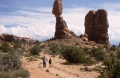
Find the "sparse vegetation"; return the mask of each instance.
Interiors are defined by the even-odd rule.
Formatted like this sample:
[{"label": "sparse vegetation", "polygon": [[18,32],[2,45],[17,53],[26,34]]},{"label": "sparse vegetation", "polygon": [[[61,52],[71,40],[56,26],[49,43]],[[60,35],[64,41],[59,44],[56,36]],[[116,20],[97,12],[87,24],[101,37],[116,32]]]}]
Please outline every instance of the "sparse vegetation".
[{"label": "sparse vegetation", "polygon": [[100,47],[96,48],[92,48],[90,52],[89,53],[91,57],[95,57],[97,59],[95,60],[102,61],[103,61],[105,56],[105,50],[104,52],[103,47]]},{"label": "sparse vegetation", "polygon": [[13,50],[9,45],[7,42],[3,42],[5,43],[2,43],[1,47],[2,51],[6,53],[7,52]]},{"label": "sparse vegetation", "polygon": [[52,44],[50,48],[50,50],[51,50],[53,54],[59,54],[60,52],[59,53],[60,50],[58,44]]},{"label": "sparse vegetation", "polygon": [[[23,69],[22,66],[22,64],[20,60],[21,54],[22,56],[24,51],[20,49],[20,50],[15,49],[17,50],[15,50],[11,43],[4,42],[3,44],[2,42],[1,49],[2,51],[0,53],[0,78],[19,78],[17,77],[25,78],[29,78],[29,72],[28,71]],[[17,47],[21,48],[21,47],[17,45],[19,44],[15,44],[16,48],[19,48]],[[3,52],[5,53],[2,53]]]},{"label": "sparse vegetation", "polygon": [[[29,78],[30,74],[27,70],[24,69],[20,69],[22,70],[18,70],[13,72],[5,73],[7,72],[0,72],[0,78],[19,78],[17,77],[24,78]],[[12,73],[12,74],[11,75],[11,73]]]},{"label": "sparse vegetation", "polygon": [[[70,63],[82,63],[88,65],[93,63],[93,62],[90,57],[86,57],[86,56],[85,52],[81,49],[74,46],[65,46],[64,45],[62,54],[65,59]],[[89,61],[89,62],[88,63],[88,61]]]},{"label": "sparse vegetation", "polygon": [[33,55],[39,55],[39,54],[41,51],[41,49],[39,45],[35,45],[31,48],[30,49],[30,54]]},{"label": "sparse vegetation", "polygon": [[14,47],[13,45],[14,49],[21,48],[22,44],[22,42],[16,41],[14,43]]}]

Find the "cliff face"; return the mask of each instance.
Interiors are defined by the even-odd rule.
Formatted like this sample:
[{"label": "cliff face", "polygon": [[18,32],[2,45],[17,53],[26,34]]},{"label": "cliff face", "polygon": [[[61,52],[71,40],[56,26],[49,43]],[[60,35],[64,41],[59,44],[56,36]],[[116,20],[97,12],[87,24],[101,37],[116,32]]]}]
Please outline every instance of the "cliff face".
[{"label": "cliff face", "polygon": [[53,6],[52,14],[53,13],[55,15],[56,19],[56,24],[55,29],[56,27],[55,32],[55,38],[57,39],[61,39],[68,38],[72,36],[75,36],[73,32],[69,30],[65,21],[62,16],[61,17],[63,7],[62,4],[62,0],[55,0]]},{"label": "cliff face", "polygon": [[28,44],[38,43],[39,41],[31,38],[23,37],[18,37],[13,35],[7,34],[0,34],[0,41],[12,42],[17,41],[18,41]]},{"label": "cliff face", "polygon": [[103,9],[98,9],[97,11],[93,10],[89,11],[85,17],[85,34],[89,35],[88,36],[88,40],[93,41],[95,41],[97,43],[104,44],[108,44],[109,45],[108,29],[109,26],[107,16],[107,11]]}]

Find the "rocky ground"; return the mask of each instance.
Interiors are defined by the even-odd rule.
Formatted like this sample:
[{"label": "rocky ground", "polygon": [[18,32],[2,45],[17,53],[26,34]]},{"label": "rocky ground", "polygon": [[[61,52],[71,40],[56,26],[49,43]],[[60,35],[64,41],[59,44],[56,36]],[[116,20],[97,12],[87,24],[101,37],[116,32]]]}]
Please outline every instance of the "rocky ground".
[{"label": "rocky ground", "polygon": [[[42,67],[42,61],[39,57],[39,59],[36,59],[36,61],[28,62],[26,59],[26,57],[22,57],[21,59],[23,63],[23,67],[29,71],[30,73],[30,78],[40,78],[38,77],[43,78],[96,78],[99,74],[99,73],[95,71],[90,71],[92,72],[88,71],[80,70],[80,68],[84,68],[84,66],[82,65],[68,65],[64,64],[65,62],[65,60],[61,58],[58,57],[60,56],[55,56],[57,57],[52,57],[53,59],[53,63],[51,68],[50,69],[49,65],[47,61],[47,67],[45,68]],[[41,55],[40,57],[46,56],[48,60],[51,56],[52,55],[41,53],[40,55]],[[92,68],[96,66],[91,66],[88,68]]]}]

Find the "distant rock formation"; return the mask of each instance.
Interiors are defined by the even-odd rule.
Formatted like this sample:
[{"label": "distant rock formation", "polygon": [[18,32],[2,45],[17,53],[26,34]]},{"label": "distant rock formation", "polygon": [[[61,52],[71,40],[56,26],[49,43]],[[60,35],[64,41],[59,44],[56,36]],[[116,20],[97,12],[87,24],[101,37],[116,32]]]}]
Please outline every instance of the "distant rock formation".
[{"label": "distant rock formation", "polygon": [[40,42],[39,41],[31,38],[23,37],[18,37],[13,35],[7,34],[0,34],[0,41],[10,42],[19,41],[20,41],[27,44],[32,44]]},{"label": "distant rock formation", "polygon": [[95,41],[97,43],[110,45],[109,44],[108,30],[109,26],[107,16],[107,11],[103,9],[98,9],[97,11],[93,10],[89,11],[85,17],[85,34],[89,35],[88,36],[88,40],[91,41]]},{"label": "distant rock formation", "polygon": [[52,13],[55,15],[56,19],[56,23],[55,36],[56,39],[61,39],[68,38],[72,36],[75,36],[73,32],[69,30],[65,21],[64,22],[62,15],[61,17],[63,7],[62,4],[62,0],[55,0],[54,5],[53,3],[53,8]]}]

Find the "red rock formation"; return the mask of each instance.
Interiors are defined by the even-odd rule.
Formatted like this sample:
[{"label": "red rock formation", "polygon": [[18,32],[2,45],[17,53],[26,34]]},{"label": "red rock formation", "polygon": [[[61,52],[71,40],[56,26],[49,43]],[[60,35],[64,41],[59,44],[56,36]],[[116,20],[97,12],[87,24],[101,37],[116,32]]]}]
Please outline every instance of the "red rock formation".
[{"label": "red rock formation", "polygon": [[0,41],[12,42],[16,41],[20,41],[24,43],[29,44],[38,43],[40,41],[30,38],[22,37],[18,37],[13,35],[7,34],[0,34]]},{"label": "red rock formation", "polygon": [[56,19],[56,27],[55,34],[55,38],[59,39],[68,38],[72,36],[75,36],[73,32],[69,30],[65,21],[64,22],[62,15],[61,17],[63,7],[62,4],[62,0],[55,0],[54,5],[53,3],[53,8],[52,13],[55,15]]},{"label": "red rock formation", "polygon": [[2,34],[4,39],[4,41],[11,42],[15,41],[15,36],[14,35],[6,34]]},{"label": "red rock formation", "polygon": [[52,13],[57,17],[61,16],[63,7],[62,4],[62,0],[55,0],[54,5],[53,3],[53,8]]},{"label": "red rock formation", "polygon": [[107,11],[103,9],[98,9],[97,11],[93,10],[89,11],[85,17],[85,34],[89,35],[88,36],[88,39],[91,41],[95,41],[96,43],[107,44],[109,45],[108,28],[109,26],[107,16]]},{"label": "red rock formation", "polygon": [[59,39],[72,37],[74,34],[73,32],[69,30],[67,26],[65,21],[64,21],[62,17],[56,17],[56,25],[55,38]]}]

